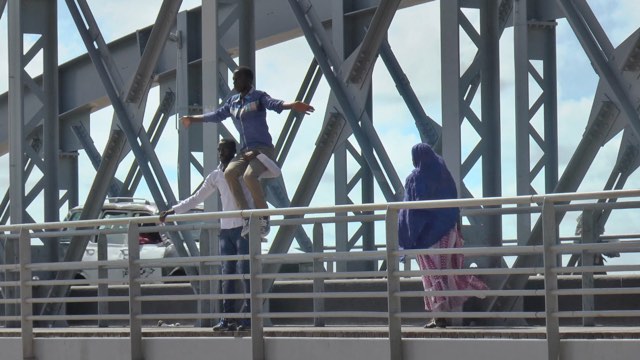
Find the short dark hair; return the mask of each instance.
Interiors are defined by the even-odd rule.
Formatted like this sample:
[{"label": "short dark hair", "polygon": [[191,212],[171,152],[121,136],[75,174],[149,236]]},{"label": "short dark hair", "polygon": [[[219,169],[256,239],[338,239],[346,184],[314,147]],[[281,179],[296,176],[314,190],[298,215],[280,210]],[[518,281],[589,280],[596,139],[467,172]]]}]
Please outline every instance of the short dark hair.
[{"label": "short dark hair", "polygon": [[224,138],[220,140],[219,145],[219,146],[228,148],[234,155],[236,152],[236,144],[235,140],[231,139]]},{"label": "short dark hair", "polygon": [[245,77],[252,82],[253,82],[254,78],[254,74],[252,69],[246,66],[239,66],[233,71]]}]

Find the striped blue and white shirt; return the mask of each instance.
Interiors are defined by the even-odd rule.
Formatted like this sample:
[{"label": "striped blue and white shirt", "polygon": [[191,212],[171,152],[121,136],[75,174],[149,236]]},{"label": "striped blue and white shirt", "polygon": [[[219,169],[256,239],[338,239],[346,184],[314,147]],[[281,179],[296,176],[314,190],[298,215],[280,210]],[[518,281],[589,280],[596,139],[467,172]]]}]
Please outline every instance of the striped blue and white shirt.
[{"label": "striped blue and white shirt", "polygon": [[284,101],[271,98],[267,93],[253,88],[242,98],[239,94],[235,94],[224,103],[221,107],[214,111],[204,114],[204,122],[210,122],[219,123],[228,118],[231,117],[236,128],[240,135],[240,152],[258,147],[273,147],[272,138],[266,120],[266,110],[270,110],[280,113],[282,113]]}]

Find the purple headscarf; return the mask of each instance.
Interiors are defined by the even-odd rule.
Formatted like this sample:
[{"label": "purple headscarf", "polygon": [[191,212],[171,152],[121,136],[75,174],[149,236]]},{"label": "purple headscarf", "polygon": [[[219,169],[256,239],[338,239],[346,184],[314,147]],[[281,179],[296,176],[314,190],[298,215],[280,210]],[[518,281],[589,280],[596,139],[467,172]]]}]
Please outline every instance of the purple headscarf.
[{"label": "purple headscarf", "polygon": [[[454,199],[458,197],[455,183],[442,158],[434,152],[428,144],[421,143],[415,145],[412,149],[412,160],[415,168],[406,179],[404,201],[416,201],[446,199]],[[407,249],[428,248],[435,244],[457,224],[459,217],[459,208],[419,209],[401,209],[399,213],[399,243],[401,247]]]}]

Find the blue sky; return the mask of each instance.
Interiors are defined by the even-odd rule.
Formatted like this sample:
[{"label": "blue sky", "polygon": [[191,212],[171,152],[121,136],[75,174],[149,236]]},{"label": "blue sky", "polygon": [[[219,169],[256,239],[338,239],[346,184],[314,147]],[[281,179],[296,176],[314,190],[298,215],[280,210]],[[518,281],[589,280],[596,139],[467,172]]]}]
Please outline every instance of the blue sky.
[{"label": "blue sky", "polygon": [[[389,42],[428,115],[441,122],[440,71],[439,6],[437,1],[398,11],[389,31]],[[561,141],[560,163],[563,167],[572,155],[586,125],[598,81],[596,74],[568,24],[560,18],[557,30],[558,58],[559,130]],[[400,177],[404,178],[412,168],[408,149],[420,140],[412,119],[381,61],[374,70],[374,122]],[[259,51],[256,56],[256,70],[258,87],[269,92],[274,97],[289,100],[295,96],[312,56],[303,37]],[[129,1],[123,0],[102,1],[88,0],[106,41],[111,41],[153,23],[161,4],[160,0]],[[514,143],[513,31],[509,27],[501,39],[501,78],[503,195],[515,195]],[[295,191],[304,167],[298,164],[306,164],[323,120],[329,91],[327,84],[323,81],[312,103],[317,109],[313,115],[306,117],[283,171],[290,196]],[[636,0],[588,0],[615,47],[629,36],[639,25],[636,14],[640,13],[640,3]],[[84,47],[63,1],[59,1],[59,62],[65,62],[85,52]],[[604,147],[579,190],[602,190],[618,148],[619,137]],[[177,134],[175,121],[166,128],[157,153],[175,189],[175,173]],[[92,135],[99,151],[103,148],[112,117],[112,108],[105,108],[92,115]],[[319,189],[312,205],[332,205],[333,201],[332,165],[330,165]],[[93,168],[82,153],[80,163],[82,171],[80,197],[82,202],[93,179]],[[0,40],[0,92],[7,91],[7,42]],[[8,155],[0,157],[0,194],[4,194],[8,188]],[[269,120],[272,135],[276,138],[287,115],[270,113]],[[476,51],[468,40],[462,39],[462,69],[470,62]],[[466,181],[469,188],[479,197],[479,182],[475,171]],[[150,95],[147,114],[152,114],[157,104],[157,88]],[[472,148],[474,135],[465,131],[463,153]],[[0,21],[0,39],[7,39],[6,10]],[[133,158],[128,155],[117,176],[123,179]],[[184,0],[181,10],[192,8],[200,4],[199,0]],[[628,182],[628,186],[639,187],[640,180],[635,174]],[[477,23],[477,12],[465,10],[471,21]],[[150,198],[147,190],[141,185],[138,196]],[[376,202],[383,202],[384,198],[377,191]],[[40,205],[37,200],[32,207],[36,216],[39,212],[35,209]],[[194,187],[200,180],[199,175],[194,173]]]}]

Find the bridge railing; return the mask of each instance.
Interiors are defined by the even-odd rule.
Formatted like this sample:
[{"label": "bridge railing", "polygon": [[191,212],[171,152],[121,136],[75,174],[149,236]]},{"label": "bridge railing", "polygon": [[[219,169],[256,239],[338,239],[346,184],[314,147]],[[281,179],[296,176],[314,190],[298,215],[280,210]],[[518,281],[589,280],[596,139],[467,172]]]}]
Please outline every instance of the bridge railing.
[{"label": "bridge railing", "polygon": [[[188,221],[188,225],[145,226],[143,231],[201,230],[201,245],[215,243],[216,220],[223,217],[251,217],[250,246],[249,255],[222,256],[213,251],[197,257],[150,259],[141,259],[139,236],[142,224],[158,222],[156,217],[144,217],[0,226],[0,240],[4,246],[5,260],[0,269],[4,275],[0,282],[3,297],[0,302],[4,310],[0,319],[8,327],[21,327],[23,346],[33,346],[34,324],[92,322],[96,327],[122,323],[129,327],[132,356],[142,352],[142,329],[161,321],[180,320],[195,326],[222,317],[251,320],[251,334],[254,358],[259,360],[264,355],[264,326],[277,324],[278,319],[298,319],[298,325],[326,326],[330,319],[352,319],[353,324],[385,324],[390,342],[390,358],[401,359],[402,326],[414,325],[430,317],[474,320],[477,324],[490,323],[492,319],[541,320],[545,324],[550,357],[559,351],[560,319],[579,318],[585,326],[596,324],[598,318],[640,317],[640,310],[595,307],[595,297],[634,295],[640,294],[640,287],[619,285],[605,288],[597,285],[593,274],[619,272],[632,273],[640,271],[639,261],[630,261],[626,264],[594,264],[595,255],[603,253],[633,254],[640,252],[639,234],[627,232],[614,235],[600,235],[599,231],[588,226],[590,219],[604,209],[631,211],[630,219],[637,217],[639,190],[495,198],[443,200],[439,201],[276,209],[178,215],[170,217],[172,221]],[[456,206],[482,213],[477,207],[489,206],[485,214],[496,216],[523,211],[540,212],[543,230],[541,243],[533,245],[507,245],[499,247],[468,247],[456,249],[401,250],[398,245],[397,226],[398,211],[403,208],[432,208]],[[108,226],[111,232],[126,234],[128,245],[123,258],[92,261],[31,263],[32,241],[84,234],[100,236]],[[407,280],[426,275],[464,275],[478,275],[486,279],[519,276],[543,279],[544,286],[537,288],[425,291],[407,286]],[[428,313],[415,306],[423,297],[436,295],[487,298],[504,297],[543,298],[543,307],[537,310],[483,311],[476,310]],[[423,254],[459,253],[468,258],[486,256],[496,257],[537,256],[540,260],[539,265],[528,267],[472,268],[419,271],[409,266],[401,267],[401,259]],[[380,223],[384,230],[384,243],[371,251],[326,251],[323,226],[339,221],[354,222],[372,221]],[[259,236],[256,217],[271,215],[273,227],[312,225],[314,252],[278,254],[268,253]],[[559,225],[564,212],[579,211],[583,217],[583,236],[560,238]],[[79,303],[97,304],[97,313],[77,314],[40,314],[41,305],[54,302],[69,307]],[[97,286],[96,295],[47,298],[42,296],[50,286]],[[143,277],[145,267],[196,266],[199,275]],[[97,279],[40,279],[36,274],[42,272],[96,269],[100,275]],[[249,299],[252,305],[249,313],[224,314],[216,310],[215,303],[223,299]],[[328,264],[364,260],[383,265],[370,271],[327,272]],[[220,294],[217,290],[218,281],[250,280],[250,291],[236,294]],[[220,274],[218,269],[223,261],[250,261],[250,274]],[[178,282],[190,282],[192,291],[180,294],[154,294],[147,291],[149,287],[168,287]],[[558,304],[563,296],[581,296],[581,310],[562,310]],[[579,274],[580,286],[573,288],[560,287],[558,278],[566,274]],[[306,307],[276,310],[273,303],[284,301],[307,302]],[[295,272],[269,272],[273,265],[302,264]],[[310,286],[289,287],[275,292],[270,290],[270,284],[288,281]],[[124,279],[110,279],[108,269],[122,269],[128,276]],[[198,312],[182,312],[181,305],[189,301],[198,303]],[[562,266],[573,253],[579,257],[579,266]],[[127,303],[127,313],[109,313],[109,308]],[[163,303],[165,311],[152,313],[144,311],[155,304]],[[335,217],[335,213],[361,213],[366,211],[373,214]],[[381,287],[360,287],[364,282],[377,282]],[[114,291],[117,286],[126,287],[124,292]],[[382,302],[387,306],[373,307],[376,302]],[[515,208],[519,204],[535,206]],[[617,199],[605,203],[600,199]]]}]

